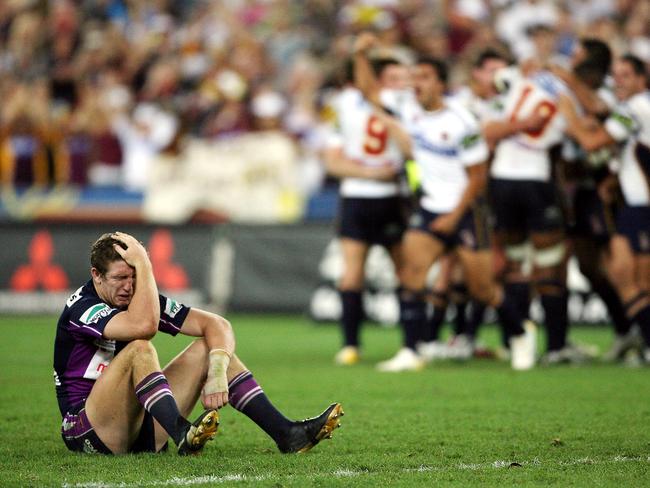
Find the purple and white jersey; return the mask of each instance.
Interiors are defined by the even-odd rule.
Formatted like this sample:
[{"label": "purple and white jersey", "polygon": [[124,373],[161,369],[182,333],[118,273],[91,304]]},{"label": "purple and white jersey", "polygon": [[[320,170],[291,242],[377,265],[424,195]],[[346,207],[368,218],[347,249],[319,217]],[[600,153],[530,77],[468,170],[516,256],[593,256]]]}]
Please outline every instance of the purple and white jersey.
[{"label": "purple and white jersey", "polygon": [[[81,287],[70,296],[58,321],[54,353],[54,378],[59,406],[62,415],[84,401],[89,394],[94,383],[109,364],[115,355],[126,346],[129,342],[110,340],[104,337],[103,332],[110,319],[125,309],[112,308],[97,295],[91,279]],[[159,295],[161,313],[158,331],[174,335],[179,332],[190,309],[172,299]]]}]

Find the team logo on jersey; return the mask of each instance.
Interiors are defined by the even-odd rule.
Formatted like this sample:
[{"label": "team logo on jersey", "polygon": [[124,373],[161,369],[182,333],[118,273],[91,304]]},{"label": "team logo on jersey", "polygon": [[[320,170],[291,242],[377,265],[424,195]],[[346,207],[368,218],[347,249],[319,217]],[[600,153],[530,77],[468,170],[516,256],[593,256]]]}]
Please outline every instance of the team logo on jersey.
[{"label": "team logo on jersey", "polygon": [[634,120],[630,117],[621,113],[615,113],[617,112],[611,114],[611,118],[622,125],[626,131],[631,132],[635,130],[635,125]]},{"label": "team logo on jersey", "polygon": [[104,303],[100,303],[93,306],[88,309],[84,312],[80,318],[80,321],[85,324],[89,324],[98,322],[102,318],[107,316],[111,314],[115,309]]},{"label": "team logo on jersey", "polygon": [[165,308],[164,312],[169,316],[173,318],[175,317],[177,313],[181,310],[183,306],[181,303],[177,302],[176,301],[169,298],[166,298]]},{"label": "team logo on jersey", "polygon": [[461,141],[461,145],[464,149],[468,149],[474,146],[479,143],[481,139],[481,135],[477,133],[473,133],[473,134],[466,135]]}]

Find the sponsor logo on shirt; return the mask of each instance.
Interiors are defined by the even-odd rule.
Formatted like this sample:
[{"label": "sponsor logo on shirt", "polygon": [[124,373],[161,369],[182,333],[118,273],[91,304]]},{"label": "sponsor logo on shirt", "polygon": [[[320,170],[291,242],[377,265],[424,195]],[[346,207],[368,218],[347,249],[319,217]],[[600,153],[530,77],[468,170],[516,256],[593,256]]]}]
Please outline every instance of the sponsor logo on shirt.
[{"label": "sponsor logo on shirt", "polygon": [[166,298],[165,309],[164,311],[169,317],[174,318],[179,311],[180,311],[183,306],[181,303],[177,302],[176,301],[169,298]]},{"label": "sponsor logo on shirt", "polygon": [[70,307],[82,297],[82,296],[81,292],[83,287],[80,287],[69,297],[66,303],[67,307]]},{"label": "sponsor logo on shirt", "polygon": [[85,324],[97,323],[100,319],[109,315],[116,309],[112,308],[108,305],[104,303],[100,303],[93,306],[88,309],[84,312],[80,318],[80,321]]}]

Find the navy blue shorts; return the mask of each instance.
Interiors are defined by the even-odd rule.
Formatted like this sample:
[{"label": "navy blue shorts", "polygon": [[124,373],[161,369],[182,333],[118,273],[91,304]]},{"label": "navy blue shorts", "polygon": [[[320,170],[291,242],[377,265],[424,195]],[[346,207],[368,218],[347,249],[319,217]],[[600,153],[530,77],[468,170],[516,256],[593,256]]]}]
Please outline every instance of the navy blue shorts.
[{"label": "navy blue shorts", "polygon": [[563,229],[564,225],[564,219],[558,191],[554,183],[538,181],[491,179],[489,185],[489,194],[497,230],[521,232],[527,235],[533,232],[548,232]]},{"label": "navy blue shorts", "polygon": [[410,228],[423,231],[431,235],[442,242],[447,249],[452,249],[458,246],[476,251],[490,248],[490,235],[487,218],[487,211],[484,204],[474,206],[467,211],[461,219],[455,231],[451,234],[445,234],[432,230],[430,226],[433,221],[438,217],[444,214],[430,212],[425,209],[420,208],[411,216],[409,224]]},{"label": "navy blue shorts", "polygon": [[650,254],[650,206],[625,206],[619,210],[617,218],[617,232],[627,238],[634,252],[638,254]]},{"label": "navy blue shorts", "polygon": [[341,198],[340,206],[337,235],[371,244],[378,244],[388,247],[398,243],[401,239],[406,227],[405,206],[401,196],[382,198]]},{"label": "navy blue shorts", "polygon": [[589,238],[600,244],[606,244],[614,233],[616,229],[615,228],[616,217],[613,205],[605,205],[598,194],[597,189],[585,188],[578,188],[572,198],[572,206],[573,218],[569,228],[569,235],[579,237]]},{"label": "navy blue shorts", "polygon": [[[63,418],[61,433],[64,442],[70,451],[101,454],[113,454],[97,435],[89,421],[85,411],[85,406],[82,404],[67,412]],[[140,432],[136,440],[128,451],[132,453],[147,452],[156,452],[155,432],[153,418],[149,413],[145,411],[143,422]],[[167,445],[165,445],[162,450],[166,449]]]}]

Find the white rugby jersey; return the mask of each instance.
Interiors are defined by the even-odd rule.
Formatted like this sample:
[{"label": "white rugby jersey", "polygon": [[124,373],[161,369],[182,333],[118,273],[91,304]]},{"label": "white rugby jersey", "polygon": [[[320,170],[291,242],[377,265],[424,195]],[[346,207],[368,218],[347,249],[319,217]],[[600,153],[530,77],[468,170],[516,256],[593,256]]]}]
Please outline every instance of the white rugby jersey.
[{"label": "white rugby jersey", "polygon": [[605,129],[616,141],[625,142],[621,155],[621,163],[618,175],[620,184],[626,203],[631,206],[645,206],[650,205],[650,91],[644,91],[621,103],[605,122]]},{"label": "white rugby jersey", "polygon": [[[358,89],[350,87],[343,90],[333,104],[337,115],[337,130],[329,137],[328,146],[333,147],[342,147],[344,155],[364,166],[374,167],[389,165],[400,168],[404,161],[403,154],[395,143],[389,136],[388,129],[374,113],[374,108],[363,96]],[[369,198],[380,198],[398,195],[400,191],[398,182],[388,182],[359,178],[344,178],[341,183],[340,194],[346,197]]]},{"label": "white rugby jersey", "polygon": [[492,177],[501,179],[547,181],[551,180],[551,162],[549,149],[563,140],[567,121],[558,112],[556,103],[560,95],[569,93],[568,87],[560,79],[548,72],[543,71],[526,78],[515,79],[505,99],[504,120],[521,120],[536,112],[542,115],[546,120],[545,124],[538,130],[517,133],[501,141],[497,145],[491,168]]},{"label": "white rugby jersey", "polygon": [[504,96],[498,95],[485,99],[480,97],[473,92],[469,86],[462,86],[448,98],[449,100],[460,104],[470,111],[481,123],[493,120],[498,120],[503,117],[504,105]]},{"label": "white rugby jersey", "polygon": [[423,193],[420,203],[423,208],[433,213],[448,213],[456,208],[466,188],[468,180],[466,167],[486,162],[489,155],[488,147],[482,136],[477,119],[466,109],[457,103],[448,100],[441,109],[432,112],[426,111],[412,97],[404,100],[399,109],[399,115],[412,140],[413,157],[420,168]]}]

